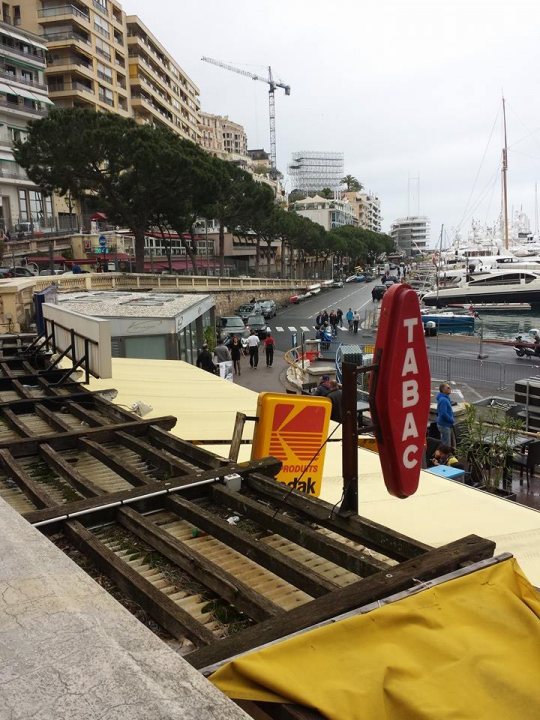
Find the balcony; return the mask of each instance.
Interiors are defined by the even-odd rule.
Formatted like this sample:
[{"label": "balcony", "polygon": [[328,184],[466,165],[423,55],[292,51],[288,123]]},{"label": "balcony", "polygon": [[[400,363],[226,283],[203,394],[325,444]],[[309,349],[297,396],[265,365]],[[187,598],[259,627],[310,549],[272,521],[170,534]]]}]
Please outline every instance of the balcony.
[{"label": "balcony", "polygon": [[27,113],[38,116],[45,116],[49,109],[39,109],[29,106],[22,104],[12,102],[0,97],[0,107],[6,108],[23,113]]},{"label": "balcony", "polygon": [[100,70],[98,70],[97,73],[98,79],[99,77],[102,81],[106,82],[111,85],[113,84],[113,79],[112,74],[108,75]]},{"label": "balcony", "polygon": [[2,42],[0,45],[0,56],[6,52],[15,54],[15,55],[23,57],[40,65],[41,65],[44,70],[46,61],[44,52],[36,49],[31,52],[25,51],[17,47],[10,45],[7,43]]},{"label": "balcony", "polygon": [[74,40],[82,43],[89,46],[90,44],[89,40],[76,32],[66,32],[48,33],[42,35],[43,40],[47,43],[51,43],[68,40]]},{"label": "balcony", "polygon": [[94,91],[92,87],[79,82],[75,80],[73,81],[69,82],[56,83],[49,86],[49,94],[64,92],[83,92],[87,94],[94,95]]},{"label": "balcony", "polygon": [[0,77],[9,81],[26,85],[32,87],[38,88],[44,90],[48,89],[46,83],[41,83],[37,82],[27,79],[22,76],[17,76],[5,71],[0,69]]},{"label": "balcony", "polygon": [[111,107],[114,107],[114,100],[111,98],[109,98],[104,95],[100,93],[98,96],[99,101]]},{"label": "balcony", "polygon": [[49,70],[53,70],[58,73],[62,71],[66,72],[73,71],[94,77],[92,64],[87,62],[75,55],[71,56],[64,56],[56,59],[49,63]]},{"label": "balcony", "polygon": [[89,24],[90,20],[89,15],[88,15],[73,5],[58,5],[60,6],[48,7],[38,10],[38,18],[54,18],[56,19],[62,16],[72,16]]}]

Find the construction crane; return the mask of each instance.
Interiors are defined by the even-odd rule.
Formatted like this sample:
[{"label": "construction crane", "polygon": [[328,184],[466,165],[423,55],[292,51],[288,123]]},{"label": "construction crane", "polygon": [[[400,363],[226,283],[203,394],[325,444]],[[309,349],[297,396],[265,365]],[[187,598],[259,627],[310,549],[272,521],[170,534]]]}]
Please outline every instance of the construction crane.
[{"label": "construction crane", "polygon": [[205,57],[201,57],[202,60],[209,63],[255,80],[267,83],[269,86],[269,109],[270,131],[270,146],[271,174],[273,178],[277,175],[276,152],[275,110],[275,99],[274,94],[277,87],[283,88],[286,96],[290,95],[290,86],[274,80],[271,67],[268,65],[268,77],[264,77],[233,66],[211,58]]}]

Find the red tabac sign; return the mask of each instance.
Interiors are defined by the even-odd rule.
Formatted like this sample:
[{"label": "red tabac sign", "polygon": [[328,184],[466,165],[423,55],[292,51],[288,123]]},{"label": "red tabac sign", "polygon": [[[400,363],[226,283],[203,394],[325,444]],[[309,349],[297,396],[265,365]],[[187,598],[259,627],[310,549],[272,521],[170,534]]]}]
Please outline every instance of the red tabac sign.
[{"label": "red tabac sign", "polygon": [[379,368],[372,398],[373,409],[376,420],[379,451],[384,480],[390,494],[403,498],[410,496],[417,490],[430,406],[430,372],[418,298],[414,290],[405,284],[396,284],[389,288],[383,298],[375,349],[375,360],[379,362]]}]

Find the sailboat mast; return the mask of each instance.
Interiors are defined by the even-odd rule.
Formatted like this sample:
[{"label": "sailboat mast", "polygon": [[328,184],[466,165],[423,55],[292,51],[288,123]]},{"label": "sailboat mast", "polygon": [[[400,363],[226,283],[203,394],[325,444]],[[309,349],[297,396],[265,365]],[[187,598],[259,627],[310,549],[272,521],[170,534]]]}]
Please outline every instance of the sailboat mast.
[{"label": "sailboat mast", "polygon": [[504,226],[504,246],[506,250],[508,250],[509,244],[508,212],[507,180],[507,170],[508,166],[507,161],[507,134],[506,121],[505,100],[503,96],[502,101],[504,137],[504,147],[502,153],[502,178],[503,200]]}]

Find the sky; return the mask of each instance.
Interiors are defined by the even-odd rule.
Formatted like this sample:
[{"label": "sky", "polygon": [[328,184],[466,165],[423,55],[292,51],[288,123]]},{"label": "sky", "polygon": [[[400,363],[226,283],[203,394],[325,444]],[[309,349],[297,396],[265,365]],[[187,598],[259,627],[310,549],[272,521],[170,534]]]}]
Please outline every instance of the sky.
[{"label": "sky", "polygon": [[380,198],[384,232],[388,231],[394,218],[421,213],[431,220],[431,246],[437,245],[444,224],[443,245],[447,245],[458,231],[466,239],[473,220],[493,225],[501,214],[502,95],[506,103],[508,138],[508,179],[510,215],[521,210],[528,215],[534,232],[538,215],[535,184],[540,180],[540,94],[539,53],[540,2],[523,0],[375,0],[342,0],[338,3],[315,0],[153,0],[121,0],[126,13],[138,15],[199,88],[202,110],[228,116],[245,127],[249,147],[269,149],[268,86],[201,61],[204,55],[259,74],[270,64],[275,77],[291,86],[291,96],[276,90],[277,166],[285,175],[293,151],[343,151],[346,174],[351,174]]}]

